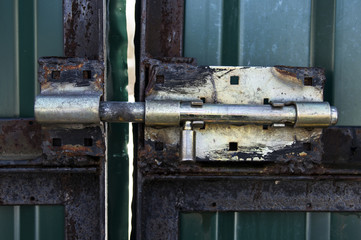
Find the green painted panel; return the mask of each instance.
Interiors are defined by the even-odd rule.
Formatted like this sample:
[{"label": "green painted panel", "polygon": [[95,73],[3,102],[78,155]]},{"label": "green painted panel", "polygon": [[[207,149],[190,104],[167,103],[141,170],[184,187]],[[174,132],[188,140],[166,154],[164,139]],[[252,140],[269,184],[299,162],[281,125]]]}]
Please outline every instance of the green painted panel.
[{"label": "green painted panel", "polygon": [[330,226],[331,232],[331,240],[342,240],[357,239],[361,239],[361,214],[359,213],[332,213],[331,216],[331,228]]},{"label": "green painted panel", "polygon": [[1,206],[0,209],[0,228],[1,238],[5,240],[15,239],[14,238],[14,207],[10,206]]},{"label": "green painted panel", "polygon": [[38,56],[63,56],[63,33],[62,0],[4,0],[0,2],[0,31],[4,33],[0,39],[0,50],[1,54],[0,65],[0,70],[2,74],[0,78],[0,101],[5,104],[0,104],[0,117],[33,117],[33,106],[35,94],[38,94],[37,71],[37,62]]},{"label": "green painted panel", "polygon": [[310,38],[310,26],[311,0],[274,1],[264,0],[259,1],[235,0],[219,1],[211,0],[209,4],[201,0],[186,0],[185,38],[184,55],[188,57],[197,57],[199,65],[259,65],[264,66],[285,64],[296,66],[309,66]]},{"label": "green painted panel", "polygon": [[361,73],[359,65],[361,58],[361,44],[359,40],[361,32],[361,2],[357,0],[323,0],[313,1],[309,0],[275,1],[262,0],[258,1],[237,0],[221,1],[211,0],[207,3],[201,0],[187,0],[186,4],[185,23],[184,55],[188,57],[195,57],[200,65],[260,65],[265,66],[280,65],[303,66],[313,66],[325,68],[327,82],[325,92],[325,99],[335,105],[339,111],[339,125],[350,125],[357,126],[361,125],[361,102],[358,98],[358,90],[361,86],[358,77]]},{"label": "green painted panel", "polygon": [[280,239],[289,240],[301,240],[305,239],[305,230],[306,222],[305,213],[285,212],[239,212],[236,213],[237,221],[236,237],[233,239],[239,239],[270,240],[282,240]]},{"label": "green painted panel", "polygon": [[271,239],[279,240],[283,239],[287,240],[296,239],[294,240],[305,239],[306,218],[305,213],[286,212],[282,213],[278,212],[219,212],[212,213],[207,212],[203,213],[181,213],[180,220],[180,239],[188,240],[197,239],[234,239],[273,240]]},{"label": "green painted panel", "polygon": [[37,31],[36,38],[37,45],[36,48],[37,58],[47,56],[64,56],[63,45],[63,0],[36,0],[37,4],[36,33]]},{"label": "green painted panel", "polygon": [[34,114],[33,109],[35,88],[35,73],[34,68],[35,62],[34,47],[35,43],[34,32],[35,34],[34,7],[35,7],[33,1],[25,0],[18,0],[18,25],[18,32],[19,40],[18,38],[19,64],[19,84],[20,112],[20,116],[25,117],[32,117]]},{"label": "green painted panel", "polygon": [[[108,127],[108,214],[108,233],[109,239],[128,239],[128,224],[129,187],[128,174],[129,164],[129,159],[127,151],[128,138],[129,134],[129,124],[109,124]],[[128,101],[128,94],[126,88],[128,84],[127,59],[127,45],[126,18],[125,14],[126,0],[109,0],[109,30],[108,39],[109,43],[108,47],[109,51],[108,74],[107,96],[109,101]]]},{"label": "green painted panel", "polygon": [[64,206],[0,206],[0,231],[1,235],[0,239],[9,240],[45,240],[49,239],[56,240],[63,240],[65,236],[64,231],[65,218],[64,211]]},{"label": "green painted panel", "polygon": [[324,96],[325,100],[333,104],[334,59],[335,29],[335,4],[336,0],[319,0],[315,1],[312,1],[311,20],[310,58],[310,66],[325,68],[326,83],[324,92]]},{"label": "green painted panel", "polygon": [[[361,44],[360,40],[361,30],[361,2],[356,0],[309,0],[273,1],[265,0],[257,1],[239,0],[222,1],[210,0],[206,2],[201,0],[186,0],[184,51],[185,57],[196,57],[199,65],[259,65],[263,66],[282,65],[324,67],[327,80],[325,91],[325,99],[338,107],[340,119],[339,125],[361,125],[361,101],[357,98],[361,83],[358,79],[361,69],[359,65],[361,58]],[[203,218],[212,219],[217,215],[218,221],[215,225],[218,229],[209,230],[217,232],[215,240],[221,238],[223,233],[228,234],[226,239],[273,239],[314,239],[357,239],[361,237],[357,213],[348,215],[333,213],[291,213],[253,213],[219,213],[214,215],[207,213],[189,213],[181,215],[182,239],[186,239],[189,235],[196,233],[201,236]],[[298,227],[289,232],[283,227],[290,223]],[[342,231],[343,227],[348,227],[348,231]]]},{"label": "green painted panel", "polygon": [[[63,33],[62,0],[4,0],[0,2],[0,31],[4,33],[0,39],[0,71],[2,74],[0,80],[0,117],[32,117],[34,100],[35,95],[38,91],[37,74],[37,57],[42,54],[52,56],[63,56]],[[64,239],[64,207],[60,206],[0,206],[0,225],[1,239],[14,239],[18,240],[23,239]]]},{"label": "green painted panel", "polygon": [[180,216],[180,240],[199,240],[216,239],[218,228],[217,220],[218,220],[218,213],[182,213]]},{"label": "green painted panel", "polygon": [[218,0],[208,0],[210,1],[195,0],[189,1],[185,1],[185,35],[184,42],[185,40],[184,56],[197,57],[198,64],[203,65],[207,64],[212,65],[220,65],[221,59],[221,43],[222,33],[221,31],[223,2]]},{"label": "green painted panel", "polygon": [[218,240],[227,240],[235,238],[236,233],[235,233],[234,229],[237,222],[238,221],[237,216],[238,215],[233,212],[221,212],[223,213],[218,212],[218,230],[217,237],[218,235]]},{"label": "green painted panel", "polygon": [[361,84],[359,77],[361,74],[360,60],[361,62],[361,43],[360,39],[361,33],[361,2],[357,0],[337,0],[336,3],[335,48],[334,65],[335,63],[334,77],[335,79],[333,92],[334,98],[334,103],[338,109],[339,113],[339,125],[350,125],[361,126],[361,102],[359,98],[360,94]]},{"label": "green painted panel", "polygon": [[36,233],[35,231],[36,240],[45,240],[49,239],[54,240],[61,240],[65,239],[65,231],[64,233],[65,225],[65,210],[64,206],[38,206],[35,208],[36,212],[35,218],[36,222]]},{"label": "green painted panel", "polygon": [[306,239],[309,240],[328,240],[330,239],[331,217],[331,213],[327,212],[313,213],[307,212],[306,215]]},{"label": "green painted panel", "polygon": [[38,240],[35,235],[36,231],[36,213],[37,207],[31,206],[20,206],[20,239],[23,240]]},{"label": "green painted panel", "polygon": [[15,117],[19,115],[18,90],[18,74],[17,70],[18,66],[17,49],[17,25],[17,1],[8,0],[6,1],[0,1],[0,30],[1,34],[0,43],[0,70],[1,74],[0,79],[0,102],[3,104],[0,104],[0,117]]}]

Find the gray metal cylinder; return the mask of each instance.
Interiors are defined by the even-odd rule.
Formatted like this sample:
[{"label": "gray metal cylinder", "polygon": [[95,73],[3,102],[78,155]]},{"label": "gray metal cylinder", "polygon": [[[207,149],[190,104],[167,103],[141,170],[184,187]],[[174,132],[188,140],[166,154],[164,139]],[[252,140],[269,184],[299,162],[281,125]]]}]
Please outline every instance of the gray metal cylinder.
[{"label": "gray metal cylinder", "polygon": [[40,123],[55,124],[66,124],[70,123],[73,124],[77,123],[81,124],[100,123],[99,111],[100,95],[88,95],[40,95],[36,97],[34,112],[36,121]]},{"label": "gray metal cylinder", "polygon": [[296,110],[294,106],[288,106],[280,108],[275,108],[270,105],[241,105],[219,104],[204,104],[201,106],[192,106],[190,102],[181,103],[181,121],[203,121],[207,123],[217,123],[240,124],[249,124],[270,125],[274,123],[286,123],[290,125],[294,125],[296,118]]},{"label": "gray metal cylinder", "polygon": [[100,105],[99,110],[100,118],[102,121],[111,122],[124,122],[143,123],[145,119],[145,106],[144,102],[101,102]]},{"label": "gray metal cylinder", "polygon": [[292,104],[296,107],[296,122],[294,127],[326,127],[337,123],[337,112],[336,108],[330,106],[328,102],[320,102],[316,103],[297,102]]},{"label": "gray metal cylinder", "polygon": [[195,132],[192,128],[192,124],[190,121],[186,121],[184,127],[182,131],[181,141],[180,156],[181,161],[195,161],[195,155],[196,157],[195,150],[196,149],[195,146],[196,143],[195,138]]},{"label": "gray metal cylinder", "polygon": [[145,124],[148,126],[175,126],[180,124],[180,102],[178,101],[172,101],[166,100],[168,101],[146,101],[145,104]]}]

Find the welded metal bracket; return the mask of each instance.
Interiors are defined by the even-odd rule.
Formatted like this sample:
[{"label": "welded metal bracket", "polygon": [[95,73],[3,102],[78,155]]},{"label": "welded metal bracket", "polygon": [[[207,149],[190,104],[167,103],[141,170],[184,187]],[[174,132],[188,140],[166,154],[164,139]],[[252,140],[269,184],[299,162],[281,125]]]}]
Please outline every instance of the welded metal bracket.
[{"label": "welded metal bracket", "polygon": [[[97,60],[90,60],[83,58],[59,58],[51,57],[39,59],[39,81],[41,88],[41,93],[37,98],[35,108],[35,117],[38,119],[46,119],[48,124],[42,124],[42,149],[44,154],[49,158],[75,158],[78,162],[80,156],[89,157],[103,157],[105,154],[105,145],[104,128],[100,121],[98,112],[100,99],[103,97],[104,81],[103,63]],[[54,105],[61,105],[63,108],[53,108]]]}]

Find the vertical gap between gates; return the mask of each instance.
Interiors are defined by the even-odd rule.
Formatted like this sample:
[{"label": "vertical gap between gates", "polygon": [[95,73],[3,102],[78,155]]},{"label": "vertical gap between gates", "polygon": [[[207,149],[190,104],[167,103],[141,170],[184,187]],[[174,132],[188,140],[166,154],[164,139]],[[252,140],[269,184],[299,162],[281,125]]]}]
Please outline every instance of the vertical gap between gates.
[{"label": "vertical gap between gates", "polygon": [[[128,84],[127,88],[128,94],[128,102],[135,102],[135,97],[134,92],[135,88],[136,76],[135,47],[134,45],[135,29],[135,0],[126,0],[126,20],[127,24],[126,24],[128,40],[127,57],[127,61],[128,67],[127,65],[128,75]],[[128,239],[130,239],[132,228],[132,209],[133,189],[134,157],[134,140],[132,123],[129,123],[129,138],[128,145],[129,169],[129,175],[128,173],[129,178],[128,183],[129,181],[129,192],[128,197],[129,195],[128,204]]]}]

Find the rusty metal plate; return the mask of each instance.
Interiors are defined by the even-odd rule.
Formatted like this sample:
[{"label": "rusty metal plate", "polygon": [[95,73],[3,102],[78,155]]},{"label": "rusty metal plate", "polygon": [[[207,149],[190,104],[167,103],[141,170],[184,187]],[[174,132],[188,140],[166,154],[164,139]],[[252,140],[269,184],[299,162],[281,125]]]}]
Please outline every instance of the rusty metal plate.
[{"label": "rusty metal plate", "polygon": [[104,59],[104,39],[105,31],[104,33],[105,11],[104,12],[106,2],[102,0],[94,0],[90,1],[80,0],[63,0],[64,46],[65,57],[85,57],[89,59],[97,59],[101,60]]},{"label": "rusty metal plate", "polygon": [[89,60],[85,58],[73,58],[51,57],[39,59],[39,74],[38,78],[41,88],[41,94],[55,94],[84,93],[96,93],[103,94],[104,84],[104,66],[103,62],[95,60]]},{"label": "rusty metal plate", "polygon": [[[298,68],[281,66],[271,67],[199,67],[187,64],[164,64],[154,65],[151,69],[149,82],[146,91],[146,100],[173,100],[190,101],[200,99],[207,103],[238,104],[245,104],[260,105],[271,102],[289,102],[293,101],[306,102],[323,102],[323,88],[325,81],[323,70],[318,68]],[[308,154],[302,146],[319,142],[323,129],[309,129],[288,127],[282,128],[274,128],[266,126],[249,125],[243,126],[219,124],[206,124],[203,129],[196,129],[196,156],[198,161],[207,160],[258,161],[269,160],[276,160],[294,157],[308,158]],[[179,155],[178,149],[181,129],[179,127],[167,128],[158,128],[146,127],[144,136],[146,145],[154,146],[155,144],[162,145],[164,149],[174,149],[172,153],[166,155]],[[285,154],[279,154],[276,159],[274,153],[286,150]],[[154,157],[163,149],[158,149],[154,153]],[[230,144],[236,144],[235,149],[230,149]]]},{"label": "rusty metal plate", "polygon": [[66,239],[105,239],[104,214],[104,189],[102,185],[102,176],[92,173],[76,172],[64,171],[63,173],[49,172],[39,170],[33,173],[29,168],[26,172],[13,169],[14,171],[3,172],[0,176],[0,205],[63,205],[65,209],[65,233]]},{"label": "rusty metal plate", "polygon": [[42,142],[42,147],[43,153],[49,157],[55,157],[59,156],[66,157],[87,156],[98,157],[105,157],[105,143],[101,128],[99,127],[87,127],[79,129],[73,128],[68,129],[64,128],[55,128],[43,127]]},{"label": "rusty metal plate", "polygon": [[[104,90],[104,66],[103,62],[96,60],[89,60],[85,58],[60,58],[50,57],[39,59],[39,80],[41,87],[41,95],[45,95],[62,96],[75,94],[82,95],[87,95],[87,94],[99,96],[98,99],[102,97]],[[85,156],[95,157],[95,161],[82,161],[88,164],[99,164],[99,157],[105,157],[105,138],[103,124],[57,124],[55,125],[42,125],[42,150],[48,159],[55,159],[64,163],[68,164],[71,157],[78,161],[76,157]]]},{"label": "rusty metal plate", "polygon": [[359,177],[355,177],[339,179],[311,177],[290,177],[274,176],[268,177],[246,176],[240,177],[190,176],[183,178],[176,176],[163,176],[156,178],[146,178],[144,182],[143,199],[141,200],[142,214],[141,229],[137,235],[138,239],[179,239],[179,217],[181,212],[203,212],[260,211],[293,211],[311,212],[315,211],[348,212],[361,211],[360,202],[361,185]]},{"label": "rusty metal plate", "polygon": [[0,160],[24,160],[33,159],[39,157],[42,153],[40,145],[41,145],[41,129],[40,125],[35,122],[34,119],[0,119]]}]

